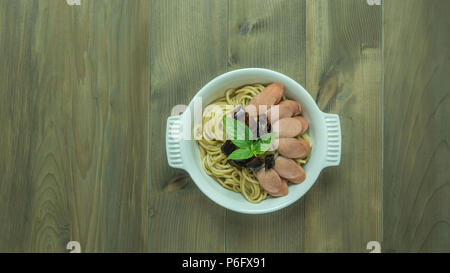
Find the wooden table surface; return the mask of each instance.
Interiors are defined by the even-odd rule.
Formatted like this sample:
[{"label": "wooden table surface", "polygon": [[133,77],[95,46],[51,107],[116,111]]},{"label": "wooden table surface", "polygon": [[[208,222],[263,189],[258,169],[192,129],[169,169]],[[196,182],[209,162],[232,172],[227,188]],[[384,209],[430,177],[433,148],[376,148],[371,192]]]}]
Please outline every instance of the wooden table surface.
[{"label": "wooden table surface", "polygon": [[[375,1],[357,0],[240,1],[233,0],[81,0],[81,6],[70,5],[64,0],[0,0],[0,252],[65,252],[68,241],[79,241],[83,252],[367,252],[368,241],[379,241],[383,252],[450,252],[450,124],[450,0],[385,0],[378,6]],[[315,186],[301,199],[284,210],[264,215],[245,215],[226,210],[209,200],[183,172],[169,167],[165,156],[165,126],[172,107],[177,104],[187,104],[195,93],[212,78],[225,72],[244,67],[262,67],[282,72],[305,86],[323,111],[340,114],[343,140],[341,166],[323,170]]]}]

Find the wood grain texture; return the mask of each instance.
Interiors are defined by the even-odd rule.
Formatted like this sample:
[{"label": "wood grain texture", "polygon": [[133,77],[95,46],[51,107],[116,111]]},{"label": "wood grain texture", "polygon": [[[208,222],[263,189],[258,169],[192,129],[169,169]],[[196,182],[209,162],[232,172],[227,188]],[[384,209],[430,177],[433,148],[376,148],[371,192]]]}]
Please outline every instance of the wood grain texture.
[{"label": "wood grain texture", "polygon": [[1,106],[0,167],[1,178],[0,191],[0,251],[35,252],[66,252],[66,244],[71,240],[80,241],[83,252],[143,251],[147,243],[147,171],[149,64],[149,38],[148,1],[114,1],[84,0],[81,6],[71,7],[64,1],[45,0],[35,1],[18,0],[12,1],[2,0],[0,4],[0,72],[0,102]]},{"label": "wood grain texture", "polygon": [[391,252],[450,252],[450,151],[449,147],[450,127],[449,119],[450,115],[450,1],[416,1],[385,1],[385,79],[384,174],[384,250]]},{"label": "wood grain texture", "polygon": [[[229,16],[228,69],[231,70],[239,68],[256,67],[273,69],[289,76],[303,85],[306,79],[305,70],[306,61],[305,56],[305,14],[306,10],[305,1],[267,1],[263,4],[258,0],[244,1],[230,0]],[[226,237],[225,244],[227,252],[304,252],[305,221],[304,212],[304,198],[289,207],[280,211],[264,215],[244,215],[229,211],[226,212]]]},{"label": "wood grain texture", "polygon": [[[364,0],[169,0],[82,0],[81,6],[69,6],[65,0],[0,0],[0,163],[0,252],[67,252],[66,245],[71,240],[80,241],[83,252],[365,252],[367,241],[381,241],[383,252],[450,252],[449,118],[450,114],[450,3],[446,0],[385,0],[382,6],[370,5]],[[227,71],[246,67],[263,67],[283,72],[305,86],[323,111],[340,114],[343,140],[341,166],[325,169],[312,189],[299,201],[283,210],[265,215],[241,215],[221,208],[200,192],[185,172],[169,168],[165,152],[165,124],[173,106],[188,103],[196,92],[214,77]]]},{"label": "wood grain texture", "polygon": [[370,6],[364,1],[325,1],[307,0],[307,28],[306,61],[307,89],[315,99],[322,111],[339,114],[341,123],[342,137],[342,153],[340,167],[324,169],[318,180],[306,197],[306,235],[305,250],[309,252],[367,252],[366,245],[369,241],[381,241],[382,210],[381,203],[382,181],[381,169],[382,165],[382,45],[381,41],[382,31],[382,14],[380,6]]},{"label": "wood grain texture", "polygon": [[[180,0],[172,1],[159,0],[152,1],[151,16],[151,94],[150,125],[150,180],[149,207],[150,213],[149,224],[149,252],[224,252],[224,209],[215,204],[198,189],[192,181],[185,183],[183,179],[173,180],[178,176],[187,174],[169,167],[167,163],[165,144],[166,121],[174,106],[180,104],[188,104],[191,99],[208,81],[226,71],[226,57],[227,33],[223,29],[227,22],[227,2],[206,0],[198,1],[188,1]],[[173,187],[172,182],[179,184]]]}]

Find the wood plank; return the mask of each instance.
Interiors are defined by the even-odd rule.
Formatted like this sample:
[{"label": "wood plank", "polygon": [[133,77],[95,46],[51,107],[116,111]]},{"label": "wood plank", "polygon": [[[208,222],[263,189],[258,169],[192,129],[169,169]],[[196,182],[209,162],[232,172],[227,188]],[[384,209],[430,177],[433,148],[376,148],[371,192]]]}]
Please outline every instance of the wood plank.
[{"label": "wood plank", "polygon": [[149,251],[156,252],[224,252],[224,209],[214,203],[198,189],[191,180],[187,183],[181,182],[168,186],[173,179],[180,175],[185,177],[187,173],[168,167],[165,149],[165,134],[166,120],[174,106],[180,104],[188,104],[197,91],[213,78],[226,71],[226,56],[227,34],[223,28],[227,22],[227,1],[189,1],[179,0],[173,1],[157,0],[152,2],[151,23],[151,98],[150,121],[150,187]]},{"label": "wood plank", "polygon": [[382,32],[382,15],[381,6],[370,6],[364,1],[326,1],[307,0],[307,42],[306,47],[307,89],[317,101],[320,108],[325,112],[336,113],[340,115],[342,134],[342,154],[340,166],[324,170],[310,192],[306,196],[306,235],[305,250],[309,252],[367,252],[366,245],[369,241],[381,241],[381,225],[382,209],[381,205],[382,179],[381,171],[382,163],[382,54],[381,36]]},{"label": "wood plank", "polygon": [[[228,69],[232,70],[237,68],[254,67],[269,68],[285,74],[304,85],[306,77],[305,72],[305,41],[306,37],[305,30],[305,1],[266,1],[262,5],[260,1],[254,0],[252,1],[230,1],[229,22]],[[264,215],[244,215],[229,211],[226,212],[226,252],[302,252],[304,248],[304,198],[289,207],[280,211]]]},{"label": "wood plank", "polygon": [[4,68],[0,72],[1,135],[0,140],[1,181],[0,186],[0,251],[52,252],[66,252],[66,244],[71,240],[79,241],[83,252],[102,251],[145,251],[147,235],[147,170],[149,63],[149,2],[144,0],[131,1],[83,0],[81,6],[70,6],[64,1],[45,0],[39,1],[0,1],[0,65]]},{"label": "wood plank", "polygon": [[448,167],[450,159],[450,125],[448,119],[450,115],[450,38],[449,34],[450,24],[450,2],[443,0],[432,1],[418,0],[402,0],[385,2],[385,86],[384,169],[384,231],[383,246],[386,252],[450,252],[450,171]]}]

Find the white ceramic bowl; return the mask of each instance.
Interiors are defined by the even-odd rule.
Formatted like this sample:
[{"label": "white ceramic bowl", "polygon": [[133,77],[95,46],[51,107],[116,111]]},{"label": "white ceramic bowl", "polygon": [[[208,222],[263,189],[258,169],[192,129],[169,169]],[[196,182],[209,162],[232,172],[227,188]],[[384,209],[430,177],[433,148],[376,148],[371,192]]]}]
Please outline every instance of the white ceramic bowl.
[{"label": "white ceramic bowl", "polygon": [[[301,198],[311,187],[318,177],[322,169],[326,167],[339,165],[341,153],[341,135],[340,124],[338,115],[322,113],[310,94],[297,82],[282,74],[268,69],[252,68],[230,71],[221,75],[212,80],[201,89],[189,104],[188,109],[182,115],[169,117],[167,122],[166,137],[166,149],[169,165],[174,168],[184,169],[189,173],[192,179],[203,193],[216,203],[226,208],[240,213],[257,214],[272,212],[284,208]],[[306,174],[306,180],[299,184],[289,186],[289,194],[283,197],[269,198],[257,204],[250,203],[240,194],[226,189],[206,174],[201,165],[199,148],[196,140],[184,140],[182,135],[192,135],[194,123],[193,116],[194,98],[201,98],[203,108],[218,98],[223,96],[226,89],[239,87],[246,84],[259,83],[267,84],[273,82],[280,82],[284,84],[286,97],[300,102],[303,110],[303,116],[309,121],[309,133],[313,145],[309,161],[304,167]]]}]

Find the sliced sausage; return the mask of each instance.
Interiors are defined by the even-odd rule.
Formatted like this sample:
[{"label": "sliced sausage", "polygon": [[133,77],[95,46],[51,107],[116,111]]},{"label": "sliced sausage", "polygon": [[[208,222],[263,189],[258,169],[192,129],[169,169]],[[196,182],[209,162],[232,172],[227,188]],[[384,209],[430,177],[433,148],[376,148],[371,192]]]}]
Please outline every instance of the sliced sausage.
[{"label": "sliced sausage", "polygon": [[284,138],[295,137],[301,134],[302,130],[302,124],[298,119],[290,118],[283,118],[273,124],[272,129],[276,134],[279,138]]},{"label": "sliced sausage", "polygon": [[297,101],[291,100],[285,100],[279,103],[280,107],[282,105],[288,106],[292,111],[292,115],[296,115],[301,113],[302,111],[302,109],[300,105]]},{"label": "sliced sausage", "polygon": [[306,132],[309,127],[308,121],[302,116],[296,116],[292,118],[299,120],[302,124],[302,130],[301,135],[302,135]]},{"label": "sliced sausage", "polygon": [[259,114],[259,106],[262,105],[267,105],[267,109],[269,109],[271,105],[278,104],[282,97],[284,92],[284,88],[283,84],[279,83],[273,83],[265,87],[263,91],[252,99],[249,104],[251,105],[255,105],[257,109],[256,110]]},{"label": "sliced sausage", "polygon": [[297,177],[289,180],[293,183],[298,184],[303,182],[306,178],[306,174],[304,170],[301,166],[298,165],[302,171],[301,171],[302,173]]},{"label": "sliced sausage", "polygon": [[308,142],[303,139],[289,138],[280,138],[278,141],[278,152],[283,156],[289,158],[303,158],[307,157],[310,152],[311,148]]},{"label": "sliced sausage", "polygon": [[294,116],[293,115],[292,107],[291,106],[287,104],[283,104],[284,101],[280,103],[280,104],[272,106],[267,112],[267,115],[270,123],[273,123],[281,119],[286,118]]},{"label": "sliced sausage", "polygon": [[271,194],[272,196],[276,197],[285,196],[287,195],[289,190],[288,191],[288,186],[286,181],[282,179],[280,190],[278,192]]},{"label": "sliced sausage", "polygon": [[304,181],[306,177],[306,174],[302,167],[299,165],[293,160],[279,155],[275,161],[274,169],[281,177],[286,179],[294,183],[300,183]]},{"label": "sliced sausage", "polygon": [[263,189],[267,191],[269,194],[274,196],[282,191],[282,187],[283,187],[281,178],[278,174],[273,168],[268,170],[261,168],[256,174],[258,181]]}]

